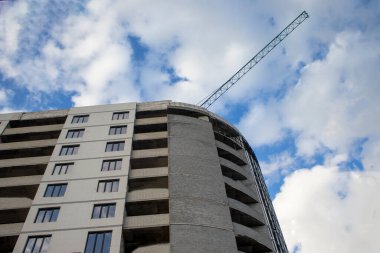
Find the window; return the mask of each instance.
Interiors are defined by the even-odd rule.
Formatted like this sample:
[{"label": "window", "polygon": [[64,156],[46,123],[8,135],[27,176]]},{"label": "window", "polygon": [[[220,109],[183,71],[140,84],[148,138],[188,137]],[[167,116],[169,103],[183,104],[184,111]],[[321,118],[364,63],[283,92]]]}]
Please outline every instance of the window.
[{"label": "window", "polygon": [[107,218],[114,217],[115,215],[115,211],[116,203],[111,203],[113,204],[104,204],[94,205],[94,206],[93,210],[91,219]]},{"label": "window", "polygon": [[37,236],[29,237],[24,250],[23,253],[43,253],[47,252],[49,244],[51,239],[51,235],[47,235],[43,236]]},{"label": "window", "polygon": [[107,152],[120,151],[124,150],[124,146],[125,142],[123,141],[119,142],[108,142],[106,146],[106,150],[105,151]]},{"label": "window", "polygon": [[103,181],[99,181],[98,185],[97,192],[118,192],[119,180],[105,180]]},{"label": "window", "polygon": [[92,232],[88,233],[88,235],[85,249],[84,253],[108,253],[110,252],[110,248],[112,235],[112,231],[102,231],[100,232]]},{"label": "window", "polygon": [[68,170],[73,167],[74,163],[64,163],[60,164],[57,164],[55,165],[53,170],[52,175],[56,175],[67,174]]},{"label": "window", "polygon": [[73,155],[77,154],[79,149],[79,145],[71,145],[69,146],[62,146],[61,150],[59,154],[60,156]]},{"label": "window", "polygon": [[54,222],[57,220],[60,208],[46,208],[44,209],[39,209],[36,217],[34,223]]},{"label": "window", "polygon": [[89,115],[77,115],[79,116],[74,116],[71,123],[86,123],[88,121]]},{"label": "window", "polygon": [[67,187],[67,183],[63,184],[52,184],[48,185],[44,194],[44,197],[60,197],[64,196]]},{"label": "window", "polygon": [[117,112],[113,113],[112,120],[117,120],[128,119],[129,117],[129,112],[125,111],[127,112]]},{"label": "window", "polygon": [[84,129],[76,129],[74,130],[70,130],[67,132],[66,139],[69,138],[78,138],[82,137],[84,133]]},{"label": "window", "polygon": [[127,130],[127,126],[125,125],[123,126],[114,126],[110,127],[109,134],[110,135],[126,134]]},{"label": "window", "polygon": [[112,160],[105,160],[103,161],[101,171],[107,171],[116,170],[120,170],[121,168],[122,163],[122,159],[116,159]]}]

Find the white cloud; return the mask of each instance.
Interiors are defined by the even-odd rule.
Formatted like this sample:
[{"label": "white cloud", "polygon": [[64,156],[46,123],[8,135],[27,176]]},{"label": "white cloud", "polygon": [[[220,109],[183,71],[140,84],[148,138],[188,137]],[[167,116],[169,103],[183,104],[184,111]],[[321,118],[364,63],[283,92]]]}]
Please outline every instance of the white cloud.
[{"label": "white cloud", "polygon": [[296,171],[286,178],[280,192],[273,201],[290,252],[295,252],[296,247],[299,253],[328,252],[363,252],[374,253],[379,251],[376,242],[378,236],[378,228],[380,224],[380,202],[376,201],[380,188],[380,172],[340,171],[337,167],[327,166],[317,166],[309,170],[305,169]]}]

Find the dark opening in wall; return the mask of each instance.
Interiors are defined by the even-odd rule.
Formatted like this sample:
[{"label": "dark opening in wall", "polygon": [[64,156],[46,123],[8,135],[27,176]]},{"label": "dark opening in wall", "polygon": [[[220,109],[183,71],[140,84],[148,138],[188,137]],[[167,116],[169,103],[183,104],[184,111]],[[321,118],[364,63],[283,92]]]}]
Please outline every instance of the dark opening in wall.
[{"label": "dark opening in wall", "polygon": [[137,140],[133,141],[132,146],[133,150],[139,150],[150,149],[163,148],[167,148],[168,146],[168,142],[167,138],[163,138],[165,139],[160,139],[142,140]]},{"label": "dark opening in wall", "polygon": [[156,132],[167,131],[167,123],[158,123],[160,124],[155,124],[139,125],[135,125],[134,129],[134,133],[136,134],[139,133],[143,133]]},{"label": "dark opening in wall", "polygon": [[34,165],[21,166],[9,167],[4,167],[0,169],[0,178],[13,177],[25,176],[38,175],[43,175],[45,171],[47,164],[38,164]]},{"label": "dark opening in wall", "polygon": [[160,167],[167,167],[168,165],[168,158],[166,155],[165,157],[161,157],[145,158],[139,158],[131,159],[130,162],[131,169],[153,168]]},{"label": "dark opening in wall", "polygon": [[127,216],[138,216],[145,215],[164,214],[169,213],[169,200],[167,199],[165,200],[154,200],[148,201],[130,202],[126,203],[126,208]]},{"label": "dark opening in wall", "polygon": [[264,223],[257,219],[241,211],[230,207],[230,211],[232,220],[234,222],[245,226],[250,228],[264,225]]},{"label": "dark opening in wall", "polygon": [[256,252],[260,253],[263,252],[272,252],[272,250],[261,244],[252,238],[244,236],[237,236],[236,239],[237,247],[240,253],[241,252],[249,253]]},{"label": "dark opening in wall", "polygon": [[228,198],[231,198],[239,201],[245,204],[248,204],[257,203],[258,201],[252,197],[245,193],[235,188],[234,188],[227,184],[225,184],[226,193]]},{"label": "dark opening in wall", "polygon": [[165,243],[169,243],[169,226],[162,226],[160,227],[141,228],[137,229],[127,229],[123,231],[124,242],[125,244],[125,253],[131,253],[136,249],[140,247]]},{"label": "dark opening in wall", "polygon": [[0,252],[13,252],[13,250],[17,241],[19,235],[10,235],[12,236],[8,236],[0,237]]},{"label": "dark opening in wall", "polygon": [[242,166],[246,165],[246,162],[245,162],[240,158],[229,152],[228,151],[218,147],[217,149],[218,151],[218,155],[223,158],[232,162],[240,166]]},{"label": "dark opening in wall", "polygon": [[29,148],[23,149],[5,150],[1,150],[0,153],[0,159],[9,159],[18,158],[29,157],[46,156],[50,156],[54,150],[54,146],[46,146],[48,147],[43,147]]},{"label": "dark opening in wall", "polygon": [[[230,178],[234,180],[246,180],[247,178],[242,174],[235,170],[223,165],[221,165],[222,172],[223,176],[229,177]],[[241,168],[242,170],[244,169],[242,168]]]},{"label": "dark opening in wall", "polygon": [[167,189],[168,187],[168,177],[166,176],[164,177],[159,177],[141,178],[129,179],[128,182],[128,190],[129,192],[137,190],[145,189],[158,188],[162,188]]},{"label": "dark opening in wall", "polygon": [[43,140],[48,139],[58,139],[59,136],[61,131],[51,131],[47,132],[40,132],[30,133],[20,134],[4,135],[0,136],[0,143],[7,143],[25,141]]},{"label": "dark opening in wall", "polygon": [[163,117],[167,116],[167,110],[149,110],[147,111],[137,111],[136,114],[136,119],[149,118],[159,117]]},{"label": "dark opening in wall", "polygon": [[8,127],[11,128],[27,127],[34,126],[50,125],[59,124],[64,124],[66,120],[66,116],[62,117],[58,117],[46,118],[27,120],[14,120],[9,122]]}]

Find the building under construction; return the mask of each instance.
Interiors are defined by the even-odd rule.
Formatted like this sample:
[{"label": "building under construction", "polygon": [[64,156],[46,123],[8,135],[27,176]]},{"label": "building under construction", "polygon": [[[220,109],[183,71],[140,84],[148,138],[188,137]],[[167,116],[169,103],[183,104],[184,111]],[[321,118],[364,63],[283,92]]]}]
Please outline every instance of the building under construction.
[{"label": "building under construction", "polygon": [[51,252],[55,253],[90,252],[155,252],[288,252],[255,155],[245,139],[236,128],[220,117],[199,106],[167,101],[145,103],[129,103],[72,108],[68,110],[2,114],[0,120],[0,252]]}]

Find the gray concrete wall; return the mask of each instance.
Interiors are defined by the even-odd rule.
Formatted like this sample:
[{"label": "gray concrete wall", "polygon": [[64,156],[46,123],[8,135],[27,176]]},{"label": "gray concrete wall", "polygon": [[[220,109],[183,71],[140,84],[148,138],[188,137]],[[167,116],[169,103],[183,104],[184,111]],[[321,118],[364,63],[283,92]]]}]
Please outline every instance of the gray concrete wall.
[{"label": "gray concrete wall", "polygon": [[212,126],[208,121],[198,119],[179,115],[168,115],[168,122],[169,148],[169,180],[170,202],[170,234],[171,252],[237,252],[237,248],[225,190],[223,177],[221,171]]}]

